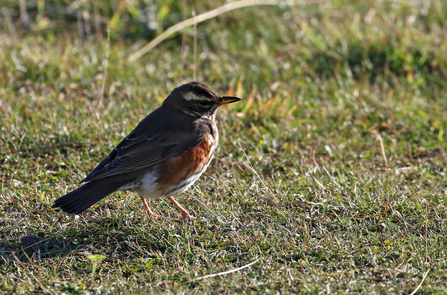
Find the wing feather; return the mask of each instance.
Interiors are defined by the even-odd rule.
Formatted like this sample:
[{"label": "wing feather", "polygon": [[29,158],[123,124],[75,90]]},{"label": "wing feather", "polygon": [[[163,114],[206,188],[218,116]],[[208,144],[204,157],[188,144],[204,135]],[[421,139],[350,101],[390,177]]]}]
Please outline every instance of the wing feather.
[{"label": "wing feather", "polygon": [[200,124],[200,128],[192,128],[190,130],[183,130],[175,132],[137,132],[139,126],[117,145],[117,147],[104,159],[97,166],[82,182],[87,182],[112,176],[128,173],[158,164],[166,158],[175,156],[185,152],[192,148],[199,146],[208,135],[212,132],[212,128],[206,124]]}]

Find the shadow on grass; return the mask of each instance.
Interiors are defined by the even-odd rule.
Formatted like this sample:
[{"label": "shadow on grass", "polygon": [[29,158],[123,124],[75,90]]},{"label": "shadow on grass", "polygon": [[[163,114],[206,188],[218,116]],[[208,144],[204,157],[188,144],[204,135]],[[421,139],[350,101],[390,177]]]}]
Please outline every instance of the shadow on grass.
[{"label": "shadow on grass", "polygon": [[68,226],[65,231],[60,231],[51,235],[43,233],[36,233],[36,235],[30,235],[22,236],[19,241],[0,241],[0,265],[10,262],[15,262],[22,263],[33,262],[45,259],[52,259],[56,257],[64,257],[72,254],[89,255],[99,253],[110,255],[114,257],[119,257],[124,256],[130,258],[137,258],[152,257],[155,251],[162,254],[167,253],[172,249],[165,241],[162,237],[170,233],[165,229],[156,229],[151,231],[135,233],[135,228],[127,228],[122,225],[119,220],[112,218],[98,218],[89,219],[87,223],[73,223]]}]

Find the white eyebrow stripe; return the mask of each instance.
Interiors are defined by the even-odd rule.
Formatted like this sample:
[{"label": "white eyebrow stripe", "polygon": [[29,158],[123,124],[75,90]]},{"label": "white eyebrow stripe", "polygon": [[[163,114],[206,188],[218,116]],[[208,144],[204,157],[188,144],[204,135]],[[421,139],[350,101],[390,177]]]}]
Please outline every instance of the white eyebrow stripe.
[{"label": "white eyebrow stripe", "polygon": [[194,100],[198,100],[199,98],[198,96],[191,92],[186,93],[184,94],[184,98],[189,101]]}]

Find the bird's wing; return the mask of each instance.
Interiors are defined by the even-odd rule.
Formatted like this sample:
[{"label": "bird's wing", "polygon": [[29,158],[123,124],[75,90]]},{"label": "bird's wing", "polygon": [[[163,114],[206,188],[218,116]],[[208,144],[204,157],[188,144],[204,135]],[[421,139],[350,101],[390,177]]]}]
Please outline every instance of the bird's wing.
[{"label": "bird's wing", "polygon": [[86,182],[131,172],[155,165],[167,158],[175,156],[185,152],[201,144],[206,137],[212,132],[210,127],[203,123],[199,128],[192,132],[182,131],[173,132],[169,130],[165,132],[160,131],[155,133],[147,132],[136,132],[137,128],[132,132],[104,159],[100,162],[97,166],[82,182]]}]

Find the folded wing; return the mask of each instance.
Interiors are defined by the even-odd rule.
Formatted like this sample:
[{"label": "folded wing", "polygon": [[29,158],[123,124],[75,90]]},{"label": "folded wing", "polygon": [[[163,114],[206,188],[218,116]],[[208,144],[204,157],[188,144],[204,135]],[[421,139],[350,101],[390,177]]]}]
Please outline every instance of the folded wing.
[{"label": "folded wing", "polygon": [[173,157],[185,152],[192,148],[199,146],[211,131],[210,127],[202,124],[200,129],[191,128],[194,132],[183,131],[175,132],[140,132],[136,129],[131,133],[103,160],[96,167],[82,182],[88,182],[112,176],[128,173],[149,167],[157,164],[169,157]]}]

